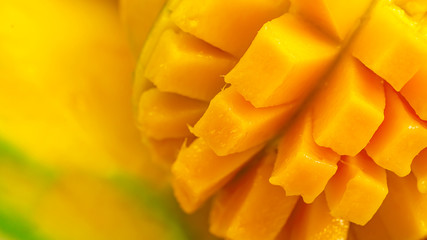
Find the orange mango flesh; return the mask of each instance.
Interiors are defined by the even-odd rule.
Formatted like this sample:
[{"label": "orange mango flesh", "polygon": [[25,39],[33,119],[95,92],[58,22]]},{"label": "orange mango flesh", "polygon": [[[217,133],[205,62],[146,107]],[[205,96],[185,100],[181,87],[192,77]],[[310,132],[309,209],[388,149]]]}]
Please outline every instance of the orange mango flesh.
[{"label": "orange mango flesh", "polygon": [[332,217],[329,213],[329,211],[324,194],[322,194],[311,204],[305,204],[300,201],[295,208],[287,224],[290,224],[291,232],[287,239],[292,240],[300,240],[325,239],[323,240],[332,239],[347,239],[347,236],[349,228],[349,222],[341,218]]},{"label": "orange mango flesh", "polygon": [[370,142],[366,147],[366,151],[371,158],[380,166],[395,173],[401,177],[409,174],[411,170],[411,163],[415,156],[423,149],[427,146],[427,123],[421,121],[394,90],[390,87],[386,85],[386,97],[385,120],[374,135]]},{"label": "orange mango flesh", "polygon": [[208,108],[204,114],[194,127],[193,132],[196,136],[203,138],[209,146],[217,155],[222,156],[246,150],[266,142],[277,134],[277,133],[294,113],[296,108],[295,105],[286,105],[264,108],[256,108],[248,102],[233,88],[227,88],[212,99]]},{"label": "orange mango flesh", "polygon": [[411,166],[412,172],[416,178],[417,179],[417,183],[418,191],[426,195],[427,191],[427,148],[426,148],[420,152],[414,159]]},{"label": "orange mango flesh", "polygon": [[381,205],[388,192],[387,185],[386,174],[385,170],[376,165],[365,152],[361,152],[356,157],[343,156],[341,161],[338,165],[338,171],[330,181],[325,190],[328,205],[331,210],[331,215],[345,219],[357,224],[362,225],[366,224],[372,217]]},{"label": "orange mango flesh", "polygon": [[291,5],[295,12],[300,14],[312,22],[320,27],[331,35],[338,39],[344,39],[358,23],[361,17],[367,10],[372,0],[349,0],[345,1],[335,0],[291,0]]},{"label": "orange mango flesh", "polygon": [[173,181],[174,192],[182,208],[187,212],[193,212],[218,190],[223,187],[233,175],[263,147],[261,146],[239,153],[232,154],[222,157],[218,156],[211,150],[203,139],[197,138],[189,147],[183,146],[177,158],[172,167]]},{"label": "orange mango flesh", "polygon": [[366,240],[390,240],[391,238],[388,233],[383,222],[380,217],[378,213],[376,213],[373,217],[366,225],[362,226],[354,224],[351,225],[349,234],[350,234],[354,235],[355,239]]},{"label": "orange mango flesh", "polygon": [[165,166],[166,167],[171,167],[173,163],[176,159],[181,148],[185,141],[188,145],[195,136],[191,136],[183,138],[169,138],[158,140],[153,138],[145,137],[142,138],[142,141],[147,149],[153,162],[155,162]]},{"label": "orange mango flesh", "polygon": [[183,30],[221,49],[238,57],[242,56],[260,28],[266,22],[281,15],[287,11],[289,4],[288,0],[269,1],[261,0],[237,0],[233,1],[223,0],[181,0],[174,9],[171,17],[175,24]]},{"label": "orange mango flesh", "polygon": [[340,155],[345,155],[356,156],[367,144],[384,119],[385,97],[382,83],[382,79],[373,73],[357,60],[349,56],[340,62],[326,82],[320,94],[318,95],[313,107],[313,132],[314,140],[318,145],[331,148]]},{"label": "orange mango flesh", "polygon": [[290,14],[286,14],[264,25],[245,54],[233,70],[225,76],[225,81],[232,84],[242,96],[256,107],[262,107],[278,105],[287,103],[287,104],[305,99],[334,60],[339,49],[337,45],[326,36],[300,17]]},{"label": "orange mango flesh", "polygon": [[191,135],[191,134],[187,126],[195,124],[207,108],[207,103],[191,99],[172,93],[165,93],[153,88],[143,93],[140,100],[138,123],[141,129],[146,136],[159,140],[167,138],[177,138],[186,137]]},{"label": "orange mango flesh", "polygon": [[391,240],[412,239],[421,239],[427,235],[427,228],[426,224],[427,218],[427,195],[418,192],[415,177],[411,174],[401,179],[392,173],[387,174],[389,188],[390,192],[378,212],[379,215],[389,235]]},{"label": "orange mango flesh", "polygon": [[273,169],[275,154],[270,153],[254,166],[239,179],[221,191],[213,203],[211,214],[211,232],[218,236],[229,239],[244,240],[273,240],[282,229],[291,213],[298,199],[297,197],[287,197],[282,189],[269,183],[268,179]]},{"label": "orange mango flesh", "polygon": [[415,74],[427,60],[427,42],[421,38],[415,28],[416,24],[404,13],[404,11],[388,1],[380,1],[371,13],[370,19],[362,29],[354,42],[353,55],[357,58],[373,71],[388,82],[395,90],[399,91]]},{"label": "orange mango flesh", "polygon": [[421,119],[427,121],[427,106],[426,102],[427,90],[427,65],[424,65],[415,75],[402,89],[400,92],[405,98]]},{"label": "orange mango flesh", "polygon": [[170,29],[164,32],[160,38],[154,50],[146,68],[145,77],[155,84],[158,89],[162,91],[175,93],[192,98],[208,101],[220,91],[225,84],[222,77],[234,66],[236,60],[232,56],[188,34]]},{"label": "orange mango flesh", "polygon": [[278,145],[278,153],[273,173],[270,178],[271,184],[282,186],[288,195],[301,195],[306,203],[311,203],[324,189],[330,178],[335,174],[340,156],[331,150],[317,145],[314,141],[312,135],[312,128],[311,117],[304,115],[292,128],[290,132],[286,133],[285,137],[281,139]]},{"label": "orange mango flesh", "polygon": [[[421,8],[409,6],[405,1],[396,1],[397,5],[387,1],[354,1],[342,2],[330,0],[293,1],[290,12],[263,25],[257,36],[238,35],[240,30],[255,26],[251,21],[238,22],[254,12],[246,10],[258,4],[265,6],[272,4],[265,1],[235,1],[231,2],[208,0],[199,1],[182,0],[173,2],[167,13],[173,16],[167,23],[173,31],[184,31],[236,57],[244,56],[224,79],[229,85],[212,99],[206,112],[192,129],[192,133],[201,139],[216,157],[221,158],[233,155],[261,145],[275,146],[279,142],[279,156],[270,181],[283,187],[288,195],[301,195],[306,202],[312,202],[322,191],[324,186],[336,168],[334,159],[339,154],[343,155],[338,171],[326,186],[326,195],[332,215],[361,225],[366,224],[378,209],[387,193],[384,168],[394,171],[402,176],[406,174],[415,155],[426,146],[425,125],[407,105],[401,108],[399,104],[406,105],[388,84],[399,90],[419,116],[419,109],[424,107],[423,94],[425,79],[422,70],[427,54],[425,43],[417,26]],[[250,239],[254,236],[246,235],[249,227],[255,237],[257,231],[264,232],[265,223],[242,226],[241,222],[255,219],[263,207],[255,208],[243,214],[239,210],[252,203],[256,196],[249,197],[256,174],[252,172],[227,186],[218,196],[214,203],[211,229],[216,235],[231,239]],[[175,182],[175,193],[186,211],[193,211],[209,197],[201,197],[207,192],[211,195],[219,189],[199,191],[197,195],[188,185],[195,189],[201,186],[196,180],[184,180],[190,183]],[[297,127],[307,120],[291,122],[297,113],[308,116],[313,108],[313,137],[306,128]],[[197,162],[194,168],[176,168],[174,175],[188,176],[200,174]],[[222,186],[232,178],[238,170],[231,174],[210,185]],[[288,224],[281,232],[279,236],[290,236],[292,232]],[[324,164],[314,159],[328,155],[332,158]],[[271,238],[270,233],[259,234],[258,239]],[[289,82],[290,86],[280,85],[281,78]],[[351,237],[359,239],[361,235],[355,230]],[[256,37],[247,51],[243,54],[253,37]],[[283,131],[285,126],[290,126],[294,131]],[[260,8],[257,14],[262,15],[265,8]],[[320,175],[322,180],[315,181],[316,174]],[[283,159],[293,155],[301,158]],[[229,13],[234,7],[234,16]],[[307,157],[308,153],[313,154],[311,159]],[[408,15],[398,7],[404,8]],[[380,166],[375,165],[370,157]],[[198,91],[195,86],[192,91]]]}]

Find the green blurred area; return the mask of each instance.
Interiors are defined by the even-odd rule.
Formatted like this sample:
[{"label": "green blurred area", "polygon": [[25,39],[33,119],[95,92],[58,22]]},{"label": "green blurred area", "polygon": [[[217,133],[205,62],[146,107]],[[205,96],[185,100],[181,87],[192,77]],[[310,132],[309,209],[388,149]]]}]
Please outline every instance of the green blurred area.
[{"label": "green blurred area", "polygon": [[203,210],[193,216],[187,216],[181,212],[168,185],[169,171],[149,161],[146,151],[140,143],[140,136],[134,124],[131,106],[131,81],[135,63],[119,21],[117,1],[103,0],[12,0],[0,2],[0,240],[67,240],[150,239],[154,240],[181,239],[210,239],[207,230],[207,211]]}]

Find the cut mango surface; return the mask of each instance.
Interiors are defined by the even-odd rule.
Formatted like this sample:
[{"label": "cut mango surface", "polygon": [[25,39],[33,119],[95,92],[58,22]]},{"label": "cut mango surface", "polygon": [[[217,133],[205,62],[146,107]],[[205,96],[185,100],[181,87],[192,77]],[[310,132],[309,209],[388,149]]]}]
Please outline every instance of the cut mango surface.
[{"label": "cut mango surface", "polygon": [[344,156],[339,165],[338,171],[331,180],[325,190],[327,200],[332,216],[343,218],[360,225],[366,224],[372,217],[381,205],[388,192],[386,176],[385,170],[375,164],[364,151],[354,157]]},{"label": "cut mango surface", "polygon": [[173,30],[166,30],[160,38],[145,71],[145,77],[154,83],[158,89],[162,91],[175,93],[192,98],[208,101],[214,97],[221,89],[225,84],[222,76],[226,74],[235,64],[235,59],[230,55],[188,34],[181,32],[176,32]]},{"label": "cut mango surface", "polygon": [[295,126],[292,129],[280,142],[278,146],[278,153],[274,170],[270,179],[270,182],[275,185],[279,185],[283,187],[287,195],[301,195],[306,203],[311,203],[324,189],[330,178],[335,174],[340,156],[331,150],[317,145],[314,141],[312,135],[312,121],[310,116],[305,116],[299,119]]},{"label": "cut mango surface", "polygon": [[206,109],[207,103],[187,98],[176,94],[160,92],[160,91],[154,88],[143,93],[140,100],[138,123],[143,132],[148,136],[156,139],[175,138],[186,137],[191,135],[188,126],[196,123]]},{"label": "cut mango surface", "polygon": [[[222,191],[214,202],[211,212],[211,231],[216,235],[229,239],[256,240],[263,239],[267,240],[275,238],[285,224],[293,209],[298,199],[297,197],[287,197],[284,191],[279,187],[271,185],[268,180],[274,165],[275,154],[269,154],[251,169],[243,176]],[[263,225],[262,230],[257,226]]]},{"label": "cut mango surface", "polygon": [[411,166],[412,170],[413,173],[417,180],[417,186],[420,193],[426,194],[427,192],[427,148],[426,148],[420,152],[414,159]]},{"label": "cut mango surface", "polygon": [[398,91],[409,81],[427,60],[427,43],[418,33],[416,27],[417,23],[413,22],[405,13],[404,11],[389,1],[379,1],[379,2],[372,12],[369,19],[355,40],[353,54],[357,58],[378,75],[383,78]]},{"label": "cut mango surface", "polygon": [[337,154],[354,156],[358,154],[367,144],[383,121],[384,117],[385,99],[383,86],[380,78],[372,72],[357,60],[351,57],[348,57],[341,61],[332,74],[327,80],[323,88],[315,101],[313,108],[313,134],[315,142],[321,146],[332,148]]},{"label": "cut mango surface", "polygon": [[[388,190],[386,172],[391,171],[399,176],[416,175],[419,192],[426,192],[425,181],[427,171],[424,162],[427,143],[426,101],[427,53],[427,3],[423,0],[351,0],[347,1],[325,0],[292,0],[288,1],[260,0],[174,0],[169,2],[142,51],[137,70],[136,82],[145,79],[145,85],[137,84],[136,90],[155,88],[191,100],[194,105],[169,105],[161,111],[169,116],[161,122],[147,115],[153,105],[147,100],[141,101],[140,122],[146,123],[141,132],[147,138],[165,142],[195,136],[197,140],[180,148],[179,154],[166,144],[164,149],[172,149],[169,162],[174,162],[172,169],[174,192],[182,208],[187,212],[195,211],[212,196],[213,200],[210,231],[215,235],[229,240],[248,239],[388,239],[417,239],[411,236],[427,236],[418,225],[414,228],[415,235],[396,233],[390,230],[399,220],[384,221],[382,214],[400,206],[399,202],[387,200]],[[416,204],[407,211],[426,211],[423,204]],[[411,224],[419,224],[421,217],[410,215]],[[402,231],[409,232],[411,228],[402,223]],[[294,210],[295,203],[300,196],[302,200]],[[209,104],[200,107],[194,102]],[[387,208],[381,207],[384,202],[389,202]]]},{"label": "cut mango surface", "polygon": [[236,0],[232,1],[224,0],[182,0],[176,6],[172,14],[172,18],[175,24],[185,31],[217,47],[238,57],[244,53],[259,29],[266,22],[281,15],[287,11],[289,4],[288,0],[267,1],[261,0]]},{"label": "cut mango surface", "polygon": [[345,38],[353,29],[359,23],[361,18],[367,10],[372,1],[368,0],[350,0],[346,1],[332,0],[291,0],[292,6],[296,11],[306,18],[323,29],[331,35],[341,40]]},{"label": "cut mango surface", "polygon": [[194,127],[193,132],[196,136],[203,138],[216,154],[222,156],[237,152],[240,152],[263,143],[274,137],[287,121],[295,112],[296,108],[296,104],[286,105],[264,108],[255,108],[252,104],[248,102],[233,88],[227,88],[216,96],[210,103],[209,107],[201,118]]},{"label": "cut mango surface", "polygon": [[395,173],[400,176],[405,176],[409,174],[412,161],[417,154],[423,149],[427,147],[427,123],[420,120],[417,117],[402,100],[400,96],[390,87],[386,87],[386,95],[387,99],[385,111],[385,119],[384,121],[367,146],[366,150],[368,154],[378,165]]},{"label": "cut mango surface", "polygon": [[177,158],[172,167],[174,192],[183,209],[189,212],[196,210],[202,203],[214,193],[226,184],[243,165],[262,148],[262,146],[256,147],[247,151],[233,154],[221,157],[216,155],[209,147],[203,139],[199,138],[194,141],[189,147],[183,146]]},{"label": "cut mango surface", "polygon": [[225,81],[236,87],[237,91],[241,94],[256,107],[262,107],[278,105],[286,103],[291,103],[305,98],[315,86],[318,81],[329,67],[334,59],[338,51],[339,46],[304,19],[291,14],[286,14],[278,18],[265,24],[255,38],[248,50],[233,70],[225,76]]},{"label": "cut mango surface", "polygon": [[311,204],[304,204],[303,202],[299,202],[295,208],[293,213],[287,224],[290,224],[291,231],[290,236],[286,239],[293,240],[331,239],[347,239],[349,227],[349,222],[341,218],[334,217],[330,215],[324,194],[322,194]]},{"label": "cut mango surface", "polygon": [[408,83],[404,86],[400,92],[405,98],[418,115],[422,120],[427,121],[427,106],[426,102],[427,90],[427,65],[422,67]]},{"label": "cut mango surface", "polygon": [[387,178],[390,192],[378,212],[379,215],[390,237],[389,239],[395,240],[406,239],[423,239],[427,234],[427,227],[425,223],[427,220],[427,195],[418,192],[417,185],[415,177],[411,174],[403,178],[398,177],[392,173],[388,173]]}]

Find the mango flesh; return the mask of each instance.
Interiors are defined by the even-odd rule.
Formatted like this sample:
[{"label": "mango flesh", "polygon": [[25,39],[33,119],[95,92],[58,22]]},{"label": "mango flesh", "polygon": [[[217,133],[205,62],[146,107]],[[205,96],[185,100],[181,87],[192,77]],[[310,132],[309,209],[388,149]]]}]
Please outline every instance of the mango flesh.
[{"label": "mango flesh", "polygon": [[[266,156],[243,176],[222,191],[214,201],[211,212],[211,232],[218,236],[231,239],[246,239],[250,240],[263,239],[274,239],[286,222],[292,211],[298,199],[296,196],[287,197],[280,187],[273,186],[267,182],[273,168],[273,163],[276,155],[272,153]],[[265,226],[260,230],[259,225]],[[262,209],[262,211],[257,210]]]},{"label": "mango flesh", "polygon": [[312,135],[312,118],[309,116],[302,116],[289,133],[286,134],[286,137],[282,138],[278,146],[278,152],[274,170],[269,181],[274,185],[282,186],[287,195],[301,195],[306,203],[312,203],[324,189],[327,183],[337,170],[337,163],[340,159],[340,156],[331,150],[317,145],[314,141]]},{"label": "mango flesh", "polygon": [[[387,171],[392,171],[401,176],[409,175],[414,157],[427,147],[425,120],[422,116],[424,105],[424,65],[427,54],[426,47],[423,3],[415,0],[389,1],[349,1],[345,3],[331,0],[318,0],[314,1],[294,0],[276,16],[269,15],[260,26],[251,21],[239,22],[252,13],[254,5],[258,7],[260,16],[271,2],[244,1],[199,1],[172,1],[156,26],[149,47],[143,49],[138,69],[147,70],[147,62],[153,57],[152,50],[163,32],[168,29],[185,32],[234,56],[238,62],[224,78],[227,85],[212,98],[206,111],[194,126],[190,127],[191,132],[206,143],[206,148],[220,158],[242,153],[259,145],[265,149],[249,162],[245,162],[233,176],[225,180],[229,184],[208,194],[212,196],[218,191],[212,212],[211,232],[226,239],[249,239],[256,235],[258,239],[287,238],[293,235],[303,237],[303,233],[292,233],[291,223],[265,234],[265,225],[259,219],[268,219],[257,215],[264,208],[255,209],[256,196],[251,195],[251,179],[256,179],[252,166],[258,166],[269,153],[277,151],[278,156],[268,178],[271,183],[282,186],[284,196],[302,196],[307,203],[316,204],[321,196],[325,195],[329,214],[323,213],[304,224],[299,229],[310,229],[310,222],[320,222],[330,217],[361,226],[368,224],[368,229],[383,226],[388,230],[390,223],[384,221],[368,222],[379,215],[378,210],[388,196]],[[188,173],[189,167],[174,170],[175,176],[196,176],[199,169],[196,163]],[[194,194],[185,197],[196,206],[208,200]],[[347,238],[360,239],[370,232],[351,230]],[[204,181],[190,181],[191,189],[204,188]],[[258,34],[247,35],[238,33],[255,26]],[[410,231],[401,231],[399,239],[412,239]],[[414,165],[419,179],[423,177],[423,168]],[[175,193],[183,193],[182,184],[175,184]],[[278,216],[268,210],[272,222]],[[230,9],[240,13],[230,17]],[[250,222],[252,217],[253,222],[244,228],[242,223]],[[187,153],[187,161],[191,162],[192,156]],[[391,235],[379,233],[380,238]],[[187,149],[182,148],[183,157]],[[179,162],[187,162],[181,157]],[[264,235],[257,235],[256,230]]]}]

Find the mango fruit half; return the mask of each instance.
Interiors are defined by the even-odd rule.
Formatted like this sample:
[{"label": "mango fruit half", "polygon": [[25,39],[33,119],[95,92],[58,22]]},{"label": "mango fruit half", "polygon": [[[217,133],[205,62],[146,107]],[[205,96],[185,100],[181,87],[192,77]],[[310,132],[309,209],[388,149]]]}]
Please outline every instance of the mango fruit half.
[{"label": "mango fruit half", "polygon": [[171,168],[175,196],[185,212],[192,213],[212,198],[210,232],[220,238],[237,240],[258,239],[419,239],[427,237],[426,169],[427,129],[427,2],[420,0],[353,0],[345,1],[323,0],[170,0],[165,5],[146,40],[135,71],[133,93],[134,107],[143,139],[151,147],[153,159]]}]

